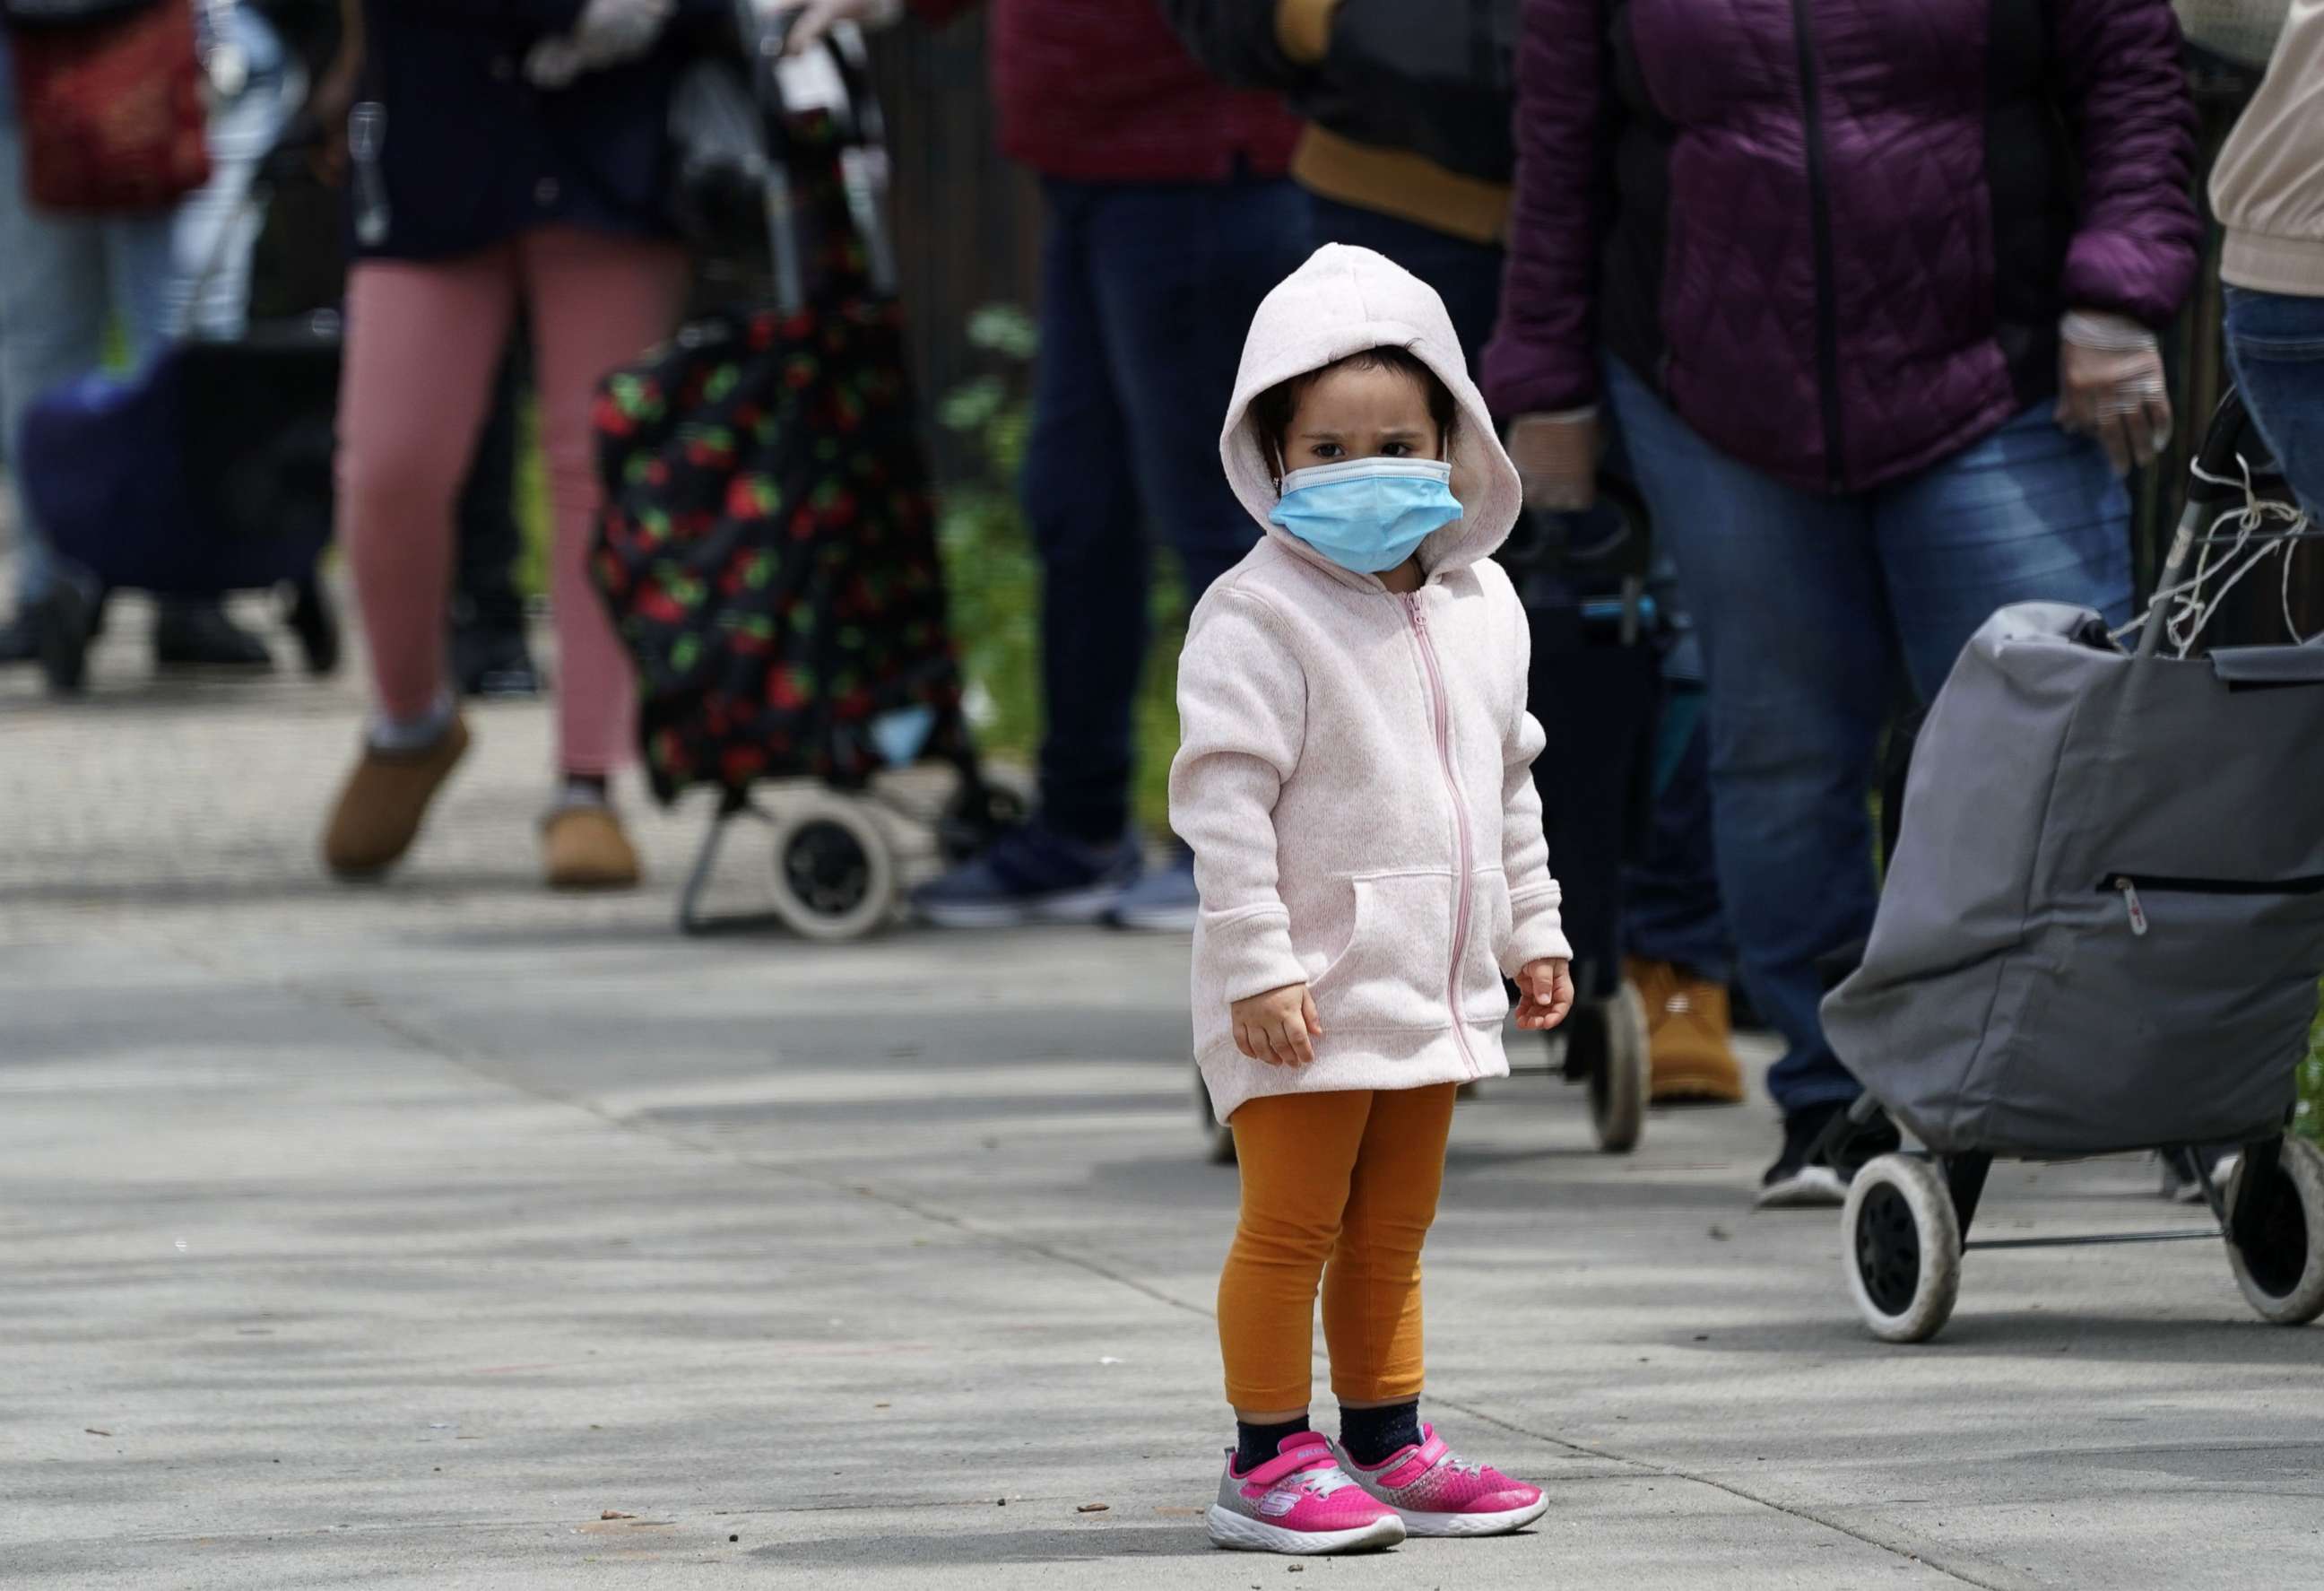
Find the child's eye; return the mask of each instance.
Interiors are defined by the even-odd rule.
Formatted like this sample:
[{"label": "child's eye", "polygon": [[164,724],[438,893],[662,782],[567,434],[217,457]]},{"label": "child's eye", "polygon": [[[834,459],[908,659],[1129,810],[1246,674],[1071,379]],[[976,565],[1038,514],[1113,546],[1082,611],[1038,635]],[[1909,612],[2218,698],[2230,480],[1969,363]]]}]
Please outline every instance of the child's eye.
[{"label": "child's eye", "polygon": [[1322,458],[1338,458],[1343,451],[1341,443],[1325,441],[1314,443],[1311,448],[1311,452],[1316,457]]},{"label": "child's eye", "polygon": [[1402,458],[1409,456],[1413,450],[1411,443],[1400,441],[1391,441],[1380,449],[1380,456],[1389,458]]}]

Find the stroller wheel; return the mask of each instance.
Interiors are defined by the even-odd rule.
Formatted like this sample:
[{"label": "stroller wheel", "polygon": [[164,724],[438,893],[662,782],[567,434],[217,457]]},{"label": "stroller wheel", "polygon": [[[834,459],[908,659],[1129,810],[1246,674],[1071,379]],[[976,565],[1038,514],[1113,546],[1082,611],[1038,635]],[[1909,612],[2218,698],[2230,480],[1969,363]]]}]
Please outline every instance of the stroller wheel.
[{"label": "stroller wheel", "polygon": [[1197,1068],[1195,1078],[1195,1094],[1198,1119],[1204,1140],[1206,1162],[1215,1165],[1231,1165],[1236,1162],[1236,1150],[1231,1130],[1214,1116],[1207,1088]]},{"label": "stroller wheel", "polygon": [[[2230,1265],[2246,1299],[2263,1319],[2280,1325],[2303,1325],[2324,1314],[2324,1152],[2304,1139],[2286,1135],[2273,1176],[2273,1187],[2255,1191],[2267,1199],[2255,1226],[2258,1240],[2248,1247],[2229,1241]],[[2226,1201],[2230,1211],[2239,1208],[2251,1157],[2247,1154],[2232,1179]]]},{"label": "stroller wheel", "polygon": [[825,792],[788,804],[774,822],[774,910],[785,924],[801,936],[824,941],[859,938],[883,925],[894,908],[897,884],[893,856],[886,836],[870,812],[860,803]]},{"label": "stroller wheel", "polygon": [[1636,1148],[1641,1136],[1650,1079],[1650,1047],[1645,1008],[1637,989],[1626,983],[1612,998],[1575,1010],[1569,1021],[1576,1024],[1570,1039],[1566,1074],[1587,1081],[1593,1133],[1601,1152],[1628,1153]]},{"label": "stroller wheel", "polygon": [[1891,1152],[1868,1161],[1851,1181],[1842,1217],[1843,1259],[1852,1298],[1873,1335],[1889,1343],[1920,1343],[1935,1336],[1948,1321],[1957,1301],[1963,1242],[1951,1195],[1940,1170],[1927,1160]]}]

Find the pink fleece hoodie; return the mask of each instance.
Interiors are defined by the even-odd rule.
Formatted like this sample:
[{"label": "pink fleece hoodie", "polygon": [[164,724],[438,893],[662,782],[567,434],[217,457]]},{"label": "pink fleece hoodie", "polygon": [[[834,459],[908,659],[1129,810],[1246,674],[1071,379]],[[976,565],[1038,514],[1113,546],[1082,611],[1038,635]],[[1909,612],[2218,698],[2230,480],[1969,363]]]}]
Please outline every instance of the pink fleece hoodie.
[{"label": "pink fleece hoodie", "polygon": [[[1194,948],[1193,1006],[1196,1054],[1219,1118],[1259,1095],[1425,1086],[1508,1073],[1500,1031],[1508,1008],[1501,976],[1540,957],[1569,957],[1530,767],[1545,737],[1525,707],[1530,638],[1509,578],[1489,559],[1515,524],[1522,495],[1441,301],[1428,286],[1370,250],[1327,245],[1265,299],[1251,325],[1221,446],[1229,480],[1268,537],[1196,606],[1179,669],[1182,744],[1170,777],[1172,826],[1193,846],[1202,905]],[[1267,522],[1278,491],[1247,411],[1256,395],[1286,379],[1378,345],[1408,347],[1444,381],[1462,410],[1451,454],[1452,486],[1465,513],[1422,544],[1425,585],[1409,597],[1337,566]],[[1279,1067],[1244,1059],[1231,1041],[1231,1002],[1303,981],[1310,985],[1324,1030],[1312,1067]]]}]

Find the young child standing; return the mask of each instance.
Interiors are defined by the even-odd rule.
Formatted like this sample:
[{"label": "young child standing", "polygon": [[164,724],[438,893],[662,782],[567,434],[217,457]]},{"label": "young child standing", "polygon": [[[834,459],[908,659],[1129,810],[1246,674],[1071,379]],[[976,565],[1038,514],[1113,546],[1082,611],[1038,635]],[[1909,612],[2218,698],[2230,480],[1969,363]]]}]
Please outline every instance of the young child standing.
[{"label": "young child standing", "polygon": [[[1208,1527],[1219,1546],[1303,1554],[1387,1546],[1411,1535],[1487,1535],[1521,1529],[1546,1508],[1541,1491],[1454,1457],[1417,1412],[1423,1380],[1419,1254],[1439,1194],[1454,1094],[1461,1082],[1504,1075],[1505,973],[1521,989],[1520,1026],[1554,1028],[1571,1007],[1570,959],[1529,767],[1545,737],[1525,708],[1529,633],[1510,581],[1489,559],[1514,525],[1522,498],[1443,304],[1426,285],[1370,250],[1326,245],[1263,301],[1250,333],[1222,444],[1228,476],[1268,537],[1197,606],[1179,671],[1183,743],[1171,776],[1172,825],[1194,849],[1202,904],[1194,957],[1194,1042],[1215,1112],[1233,1131],[1241,1175],[1241,1213],[1217,1300],[1227,1390],[1239,1429]],[[1337,1445],[1310,1429],[1311,1344],[1318,1281],[1342,1433]]]}]

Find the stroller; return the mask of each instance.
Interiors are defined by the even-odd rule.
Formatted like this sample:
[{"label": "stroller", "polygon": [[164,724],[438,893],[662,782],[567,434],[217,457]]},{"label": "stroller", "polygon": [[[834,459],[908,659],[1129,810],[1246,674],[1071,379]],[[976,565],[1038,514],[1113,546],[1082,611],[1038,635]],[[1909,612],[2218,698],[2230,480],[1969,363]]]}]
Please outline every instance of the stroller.
[{"label": "stroller", "polygon": [[[70,576],[58,579],[42,630],[42,662],[52,689],[80,689],[96,624],[97,594],[117,587],[197,598],[235,590],[280,588],[310,674],[333,672],[342,652],[339,624],[317,569],[332,532],[334,429],[339,371],[340,319],[336,307],[255,323],[230,338],[190,330],[129,377],[93,375],[35,399],[23,417],[19,486]],[[263,162],[235,219],[219,227],[215,248],[196,273],[188,299],[198,305],[234,247],[249,245],[242,222],[266,210],[278,179],[300,166],[313,123],[284,104],[281,122],[290,127]],[[290,73],[280,95],[286,100],[302,92],[303,77]]]},{"label": "stroller", "polygon": [[1648,587],[1653,552],[1649,517],[1637,488],[1623,475],[1605,472],[1598,480],[1599,504],[1585,514],[1526,515],[1517,545],[1502,553],[1527,613],[1533,641],[1529,702],[1554,746],[1588,745],[1591,757],[1543,756],[1533,768],[1551,855],[1566,893],[1566,930],[1574,948],[1575,1006],[1563,1026],[1561,1072],[1565,1081],[1585,1087],[1595,1139],[1605,1153],[1630,1152],[1641,1137],[1651,1082],[1647,1017],[1637,991],[1625,981],[1620,947],[1624,865],[1637,858],[1652,822],[1655,730],[1663,698],[1664,616]]},{"label": "stroller", "polygon": [[[812,79],[780,54],[788,16],[768,24],[747,2],[737,8],[745,49],[700,64],[678,94],[673,117],[687,168],[680,180],[697,236],[730,247],[738,228],[763,243],[770,299],[698,314],[670,346],[605,380],[595,412],[606,505],[589,567],[639,673],[641,750],[653,792],[666,805],[696,784],[716,789],[719,802],[681,896],[678,923],[689,934],[774,921],[816,940],[853,939],[887,923],[900,899],[898,819],[930,827],[948,859],[971,856],[1020,814],[1016,800],[984,779],[967,726],[911,392],[884,219],[885,153],[859,39],[844,32],[807,60]],[[729,824],[745,817],[771,828],[772,913],[711,919],[702,902]],[[930,759],[953,767],[957,788],[937,806],[910,804],[881,775]],[[795,786],[771,812],[752,792],[765,780]],[[794,102],[822,83],[832,90],[814,107]]]},{"label": "stroller", "polygon": [[[1874,1336],[1899,1344],[1933,1337],[1955,1308],[1965,1250],[2220,1238],[2244,1297],[2264,1320],[2301,1325],[2324,1314],[2324,1152],[2287,1131],[2324,974],[2324,828],[2309,819],[2309,796],[2324,780],[2324,643],[2196,647],[2243,578],[2280,558],[2284,624],[2292,624],[2292,554],[2319,534],[2291,505],[2231,393],[2207,433],[2155,598],[2126,654],[2095,613],[2046,603],[2005,608],[1978,631],[1918,730],[1890,872],[1861,966],[1825,1001],[1824,1023],[1836,1051],[1868,1090],[1829,1132],[1823,1149],[1852,1178],[1843,1216],[1843,1262],[1851,1298]],[[2213,1222],[2153,1232],[1967,1241],[1994,1159],[2065,1160],[2152,1148],[2181,1161],[2204,1145],[2241,1146],[2227,1186],[2199,1177]],[[1884,1110],[1925,1147],[1866,1158],[1868,1147],[1895,1141]]]}]

